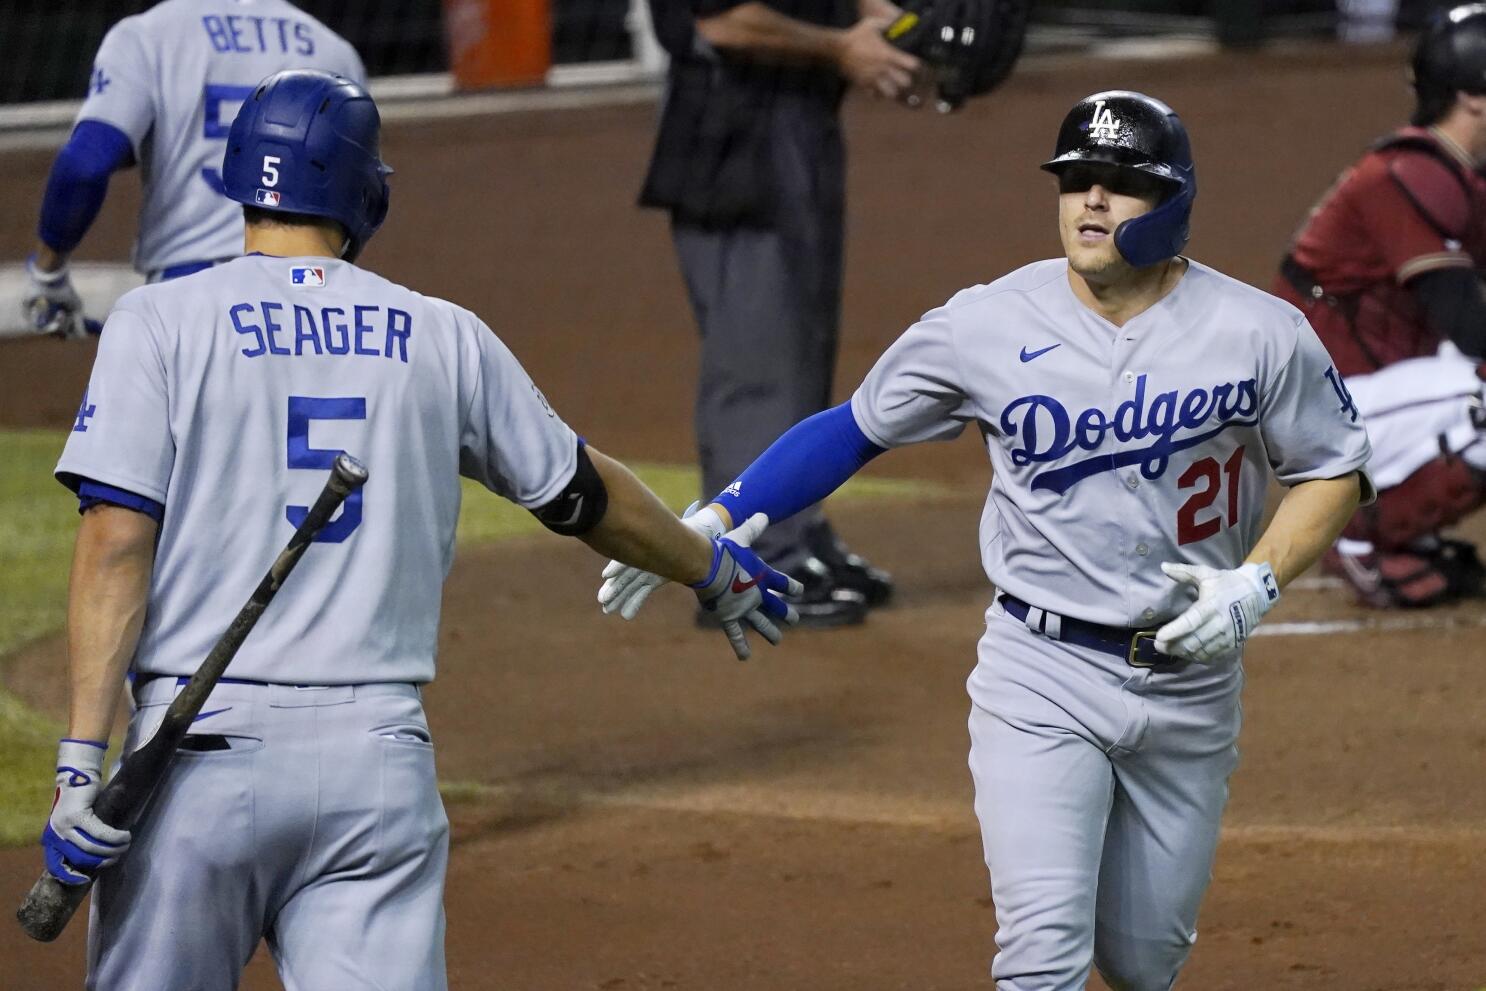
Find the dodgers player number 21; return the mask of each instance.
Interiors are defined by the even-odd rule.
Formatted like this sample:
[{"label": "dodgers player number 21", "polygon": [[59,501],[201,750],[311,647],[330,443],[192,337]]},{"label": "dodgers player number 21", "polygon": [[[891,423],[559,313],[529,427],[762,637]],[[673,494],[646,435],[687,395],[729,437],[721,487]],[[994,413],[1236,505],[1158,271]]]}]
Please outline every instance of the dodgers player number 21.
[{"label": "dodgers player number 21", "polygon": [[[1168,991],[1195,941],[1198,906],[1209,881],[1239,731],[1243,644],[1289,580],[1314,563],[1370,489],[1365,430],[1316,334],[1294,307],[1184,257],[1197,174],[1185,128],[1171,108],[1143,94],[1110,90],[1078,102],[1063,121],[1048,169],[1058,180],[1058,226],[1066,257],[1030,264],[928,312],[884,353],[849,402],[794,426],[696,516],[717,530],[758,511],[779,520],[824,497],[866,462],[892,447],[956,437],[971,423],[981,432],[994,472],[979,531],[984,569],[997,589],[970,678],[969,761],[999,929],[992,975],[1000,991],[1082,991],[1093,965],[1116,991]],[[612,563],[599,596],[606,609],[631,617],[656,579]],[[1270,526],[1260,533],[1269,475],[1289,489]]]}]

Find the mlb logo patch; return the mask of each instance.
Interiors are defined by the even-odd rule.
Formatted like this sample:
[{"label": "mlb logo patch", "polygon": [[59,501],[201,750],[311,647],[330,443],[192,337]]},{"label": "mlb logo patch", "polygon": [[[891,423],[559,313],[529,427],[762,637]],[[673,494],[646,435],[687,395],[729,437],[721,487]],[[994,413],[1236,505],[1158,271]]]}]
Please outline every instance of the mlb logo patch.
[{"label": "mlb logo patch", "polygon": [[279,192],[260,188],[256,192],[256,200],[257,204],[275,207],[279,205],[282,196]]},{"label": "mlb logo patch", "polygon": [[319,288],[325,286],[325,269],[321,267],[296,266],[291,268],[291,282],[294,286]]}]

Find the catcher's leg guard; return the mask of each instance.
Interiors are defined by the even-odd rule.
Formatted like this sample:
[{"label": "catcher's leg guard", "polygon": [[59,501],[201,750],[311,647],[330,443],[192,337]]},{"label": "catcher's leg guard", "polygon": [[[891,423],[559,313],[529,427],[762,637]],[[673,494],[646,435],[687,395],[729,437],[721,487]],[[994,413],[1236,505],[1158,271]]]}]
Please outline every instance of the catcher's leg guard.
[{"label": "catcher's leg guard", "polygon": [[1454,595],[1449,575],[1430,554],[1412,551],[1345,554],[1334,547],[1323,557],[1323,570],[1344,579],[1353,589],[1359,602],[1374,608],[1422,608],[1442,603]]}]

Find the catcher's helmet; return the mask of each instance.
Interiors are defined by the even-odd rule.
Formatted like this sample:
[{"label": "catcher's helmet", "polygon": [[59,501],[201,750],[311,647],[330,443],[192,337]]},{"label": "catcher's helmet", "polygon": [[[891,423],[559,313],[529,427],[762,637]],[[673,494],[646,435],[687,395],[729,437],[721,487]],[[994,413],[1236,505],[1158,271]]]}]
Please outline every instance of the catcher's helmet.
[{"label": "catcher's helmet", "polygon": [[393,171],[379,159],[380,116],[367,90],[347,78],[316,70],[285,70],[265,78],[243,104],[229,131],[222,175],[226,195],[237,202],[267,210],[306,214],[335,220],[345,228],[348,238],[343,257],[353,261],[386,218],[390,193],[384,177]]},{"label": "catcher's helmet", "polygon": [[1189,238],[1191,208],[1196,192],[1195,168],[1187,133],[1176,113],[1163,103],[1138,92],[1115,90],[1094,94],[1077,103],[1065,118],[1059,132],[1054,157],[1041,167],[1057,175],[1068,166],[1084,162],[1104,163],[1137,170],[1161,181],[1169,189],[1157,208],[1120,224],[1114,235],[1115,246],[1128,263],[1139,268],[1179,255]]},{"label": "catcher's helmet", "polygon": [[1458,6],[1434,17],[1420,34],[1412,60],[1413,85],[1421,98],[1434,94],[1447,95],[1460,91],[1475,94],[1486,93],[1486,3],[1472,3]]}]

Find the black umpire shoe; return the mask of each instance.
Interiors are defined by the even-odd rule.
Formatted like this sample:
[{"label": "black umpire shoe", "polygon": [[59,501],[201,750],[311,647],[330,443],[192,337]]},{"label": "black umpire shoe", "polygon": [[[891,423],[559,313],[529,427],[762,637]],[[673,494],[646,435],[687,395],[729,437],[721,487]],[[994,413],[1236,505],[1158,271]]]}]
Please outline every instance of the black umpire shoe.
[{"label": "black umpire shoe", "polygon": [[891,575],[850,550],[834,531],[829,522],[823,520],[809,527],[806,534],[806,543],[809,550],[829,568],[837,587],[854,591],[861,595],[870,609],[887,604],[893,595],[894,587]]},{"label": "black umpire shoe", "polygon": [[[804,591],[800,596],[788,598],[799,614],[798,628],[821,629],[860,624],[865,620],[868,608],[867,601],[861,593],[838,584],[830,566],[807,550],[800,550],[769,559],[771,566],[803,583]],[[714,629],[718,624],[713,614],[699,608],[696,615],[697,626]]]}]

